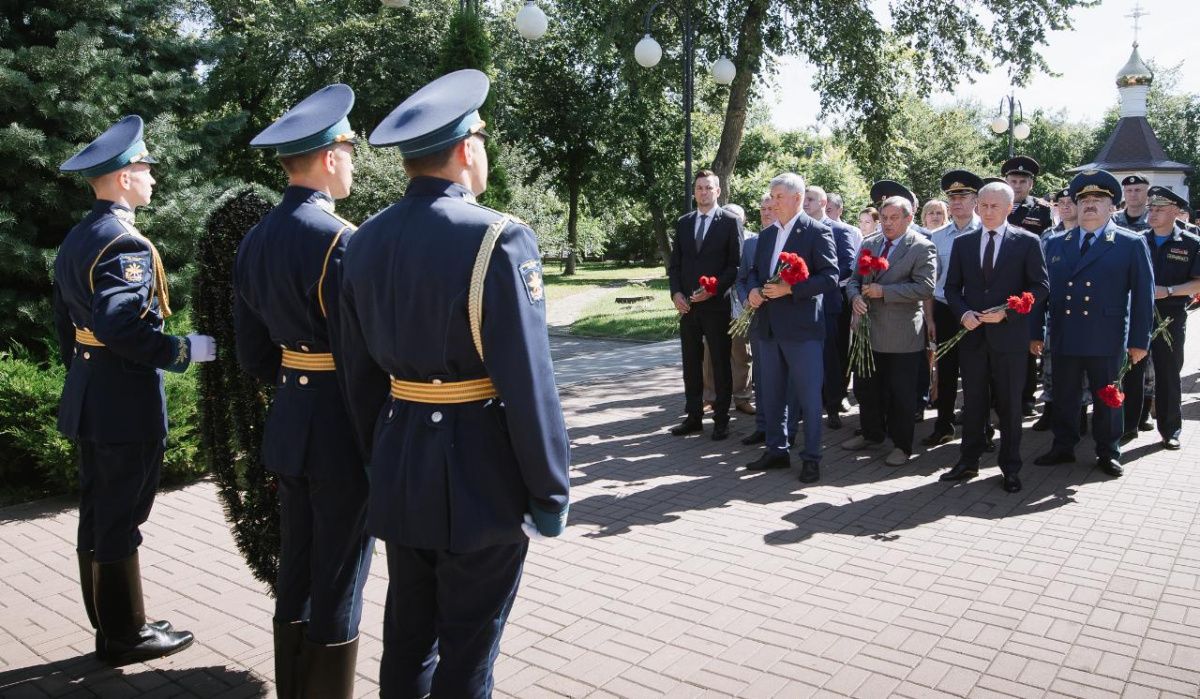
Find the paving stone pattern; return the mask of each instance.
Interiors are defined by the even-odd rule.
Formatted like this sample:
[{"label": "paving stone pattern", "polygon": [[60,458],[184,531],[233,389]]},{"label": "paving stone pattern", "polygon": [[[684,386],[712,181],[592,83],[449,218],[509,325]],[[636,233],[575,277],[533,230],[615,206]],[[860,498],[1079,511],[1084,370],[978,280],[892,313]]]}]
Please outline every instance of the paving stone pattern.
[{"label": "paving stone pattern", "polygon": [[[1005,495],[992,458],[975,481],[952,486],[935,480],[957,457],[957,442],[922,453],[906,467],[887,468],[883,452],[849,453],[837,447],[859,423],[853,413],[838,432],[826,433],[822,482],[804,487],[790,471],[749,474],[740,468],[758,454],[736,441],[752,429],[752,418],[738,417],[729,441],[671,437],[664,429],[678,420],[682,402],[679,368],[615,369],[602,381],[560,383],[574,450],[572,526],[559,540],[533,544],[496,670],[496,696],[513,697],[1039,697],[1196,697],[1200,689],[1200,400],[1200,342],[1193,336],[1185,383],[1184,451],[1162,451],[1150,432],[1126,449],[1127,476],[1113,480],[1092,468],[1090,442],[1082,442],[1075,466],[1037,467],[1030,462],[1050,444],[1047,434],[1025,432],[1024,492]],[[0,695],[7,697],[80,696],[258,696],[271,692],[271,602],[236,553],[210,481],[160,494],[141,551],[150,613],[196,632],[196,646],[171,658],[113,670],[87,656],[93,640],[78,595],[73,544],[77,512],[67,499],[0,509]],[[366,590],[357,688],[360,696],[375,696],[387,571],[380,546]],[[917,428],[920,438],[932,427],[930,418]]]}]

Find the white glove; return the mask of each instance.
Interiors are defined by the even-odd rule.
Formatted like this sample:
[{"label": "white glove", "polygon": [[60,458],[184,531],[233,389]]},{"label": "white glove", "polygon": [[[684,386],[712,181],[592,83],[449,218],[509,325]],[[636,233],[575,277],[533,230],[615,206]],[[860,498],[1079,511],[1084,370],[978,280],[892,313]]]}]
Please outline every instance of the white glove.
[{"label": "white glove", "polygon": [[530,513],[525,513],[523,522],[521,525],[522,530],[530,540],[537,541],[543,541],[551,538],[540,533],[537,528]]},{"label": "white glove", "polygon": [[186,337],[190,347],[190,361],[193,363],[200,363],[212,361],[216,358],[216,344],[214,338],[210,336],[197,334],[191,334]]}]

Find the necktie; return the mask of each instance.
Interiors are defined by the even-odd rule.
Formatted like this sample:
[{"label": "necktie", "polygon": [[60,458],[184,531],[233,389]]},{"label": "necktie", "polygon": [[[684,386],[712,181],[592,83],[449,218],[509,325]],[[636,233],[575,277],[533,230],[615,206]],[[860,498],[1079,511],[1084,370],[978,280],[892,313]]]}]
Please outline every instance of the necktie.
[{"label": "necktie", "polygon": [[886,240],[880,256],[883,259],[887,259],[893,244],[891,240]]},{"label": "necktie", "polygon": [[698,253],[701,249],[704,238],[705,230],[705,223],[708,216],[707,214],[700,214],[699,223],[695,234],[696,248]]},{"label": "necktie", "polygon": [[1081,248],[1081,252],[1080,254],[1081,258],[1086,255],[1092,244],[1096,233],[1089,232],[1085,234]]},{"label": "necktie", "polygon": [[994,268],[995,244],[995,238],[996,232],[988,230],[988,240],[983,253],[984,257],[982,267],[982,271],[985,283],[989,282]]}]

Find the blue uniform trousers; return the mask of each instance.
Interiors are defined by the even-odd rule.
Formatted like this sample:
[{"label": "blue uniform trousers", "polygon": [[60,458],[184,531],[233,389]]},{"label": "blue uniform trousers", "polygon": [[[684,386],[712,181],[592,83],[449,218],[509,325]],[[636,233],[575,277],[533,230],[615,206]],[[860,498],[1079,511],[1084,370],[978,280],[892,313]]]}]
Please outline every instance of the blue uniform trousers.
[{"label": "blue uniform trousers", "polygon": [[[1123,380],[1126,403],[1129,407],[1124,416],[1124,432],[1136,432],[1143,398],[1146,394],[1144,377],[1147,372],[1147,365],[1152,363],[1154,401],[1158,431],[1163,439],[1179,438],[1182,424],[1181,405],[1181,374],[1184,363],[1184,346],[1186,339],[1186,313],[1182,306],[1169,310],[1160,306],[1159,310],[1164,319],[1170,317],[1171,321],[1166,331],[1152,342],[1149,356],[1131,368]],[[1170,346],[1167,342],[1165,335],[1170,335]]]},{"label": "blue uniform trousers", "polygon": [[420,549],[390,543],[386,545],[389,575],[380,677],[380,696],[384,699],[410,699],[423,696],[486,699],[492,695],[494,663],[499,651],[500,638],[517,593],[529,540],[494,546],[467,553]]},{"label": "blue uniform trousers", "polygon": [[[766,414],[763,401],[761,371],[759,357],[763,351],[758,340],[751,338],[752,352],[755,358],[752,364],[752,375],[755,398],[755,404],[760,408],[756,411],[755,418],[756,431],[766,434]],[[800,416],[800,410],[798,398],[796,392],[789,383],[787,390],[785,411],[786,423],[786,434],[790,436],[798,431]]]},{"label": "blue uniform trousers", "polygon": [[[1075,399],[1081,394],[1084,377],[1095,392],[1115,381],[1123,360],[1122,355],[1098,357],[1069,355],[1055,352],[1051,356],[1054,374],[1052,395],[1055,418],[1053,424],[1055,450],[1072,453],[1080,438],[1079,432],[1080,424],[1079,405]],[[1123,419],[1123,408],[1111,409],[1097,398],[1093,403],[1092,435],[1095,441],[1097,457],[1116,459],[1120,456],[1119,439],[1122,433]]]},{"label": "blue uniform trousers", "polygon": [[313,643],[328,645],[349,641],[357,636],[362,609],[362,591],[368,577],[374,540],[365,533],[367,489],[366,473],[356,472],[336,479],[315,479],[310,477],[279,475],[281,550],[276,589],[277,595],[275,617],[280,622],[308,621],[306,636]]},{"label": "blue uniform trousers", "polygon": [[76,549],[81,552],[92,551],[96,563],[109,563],[122,560],[134,554],[142,541],[139,527],[149,516],[159,481],[166,440],[123,443],[108,443],[79,440],[80,514]]},{"label": "blue uniform trousers", "polygon": [[821,424],[824,343],[820,340],[795,341],[772,339],[764,339],[759,342],[762,386],[762,399],[765,410],[766,444],[768,451],[787,451],[787,423],[790,416],[785,410],[788,390],[794,391],[798,405],[797,416],[803,418],[805,443],[800,453],[804,460],[821,461]]}]

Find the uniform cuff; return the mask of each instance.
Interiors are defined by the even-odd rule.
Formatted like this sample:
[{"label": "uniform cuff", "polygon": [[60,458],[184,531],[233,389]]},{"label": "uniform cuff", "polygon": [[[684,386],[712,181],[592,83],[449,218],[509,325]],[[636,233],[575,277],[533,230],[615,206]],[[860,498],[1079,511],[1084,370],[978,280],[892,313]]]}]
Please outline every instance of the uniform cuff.
[{"label": "uniform cuff", "polygon": [[529,500],[529,510],[537,529],[542,535],[549,537],[555,537],[561,534],[565,528],[568,516],[569,504],[565,506],[560,512],[550,512],[537,506],[534,502]]},{"label": "uniform cuff", "polygon": [[172,336],[171,338],[175,345],[174,359],[164,368],[168,371],[179,373],[186,371],[191,361],[190,341],[186,337]]}]

